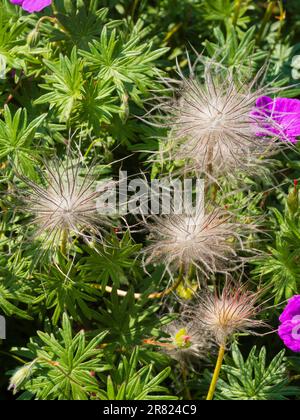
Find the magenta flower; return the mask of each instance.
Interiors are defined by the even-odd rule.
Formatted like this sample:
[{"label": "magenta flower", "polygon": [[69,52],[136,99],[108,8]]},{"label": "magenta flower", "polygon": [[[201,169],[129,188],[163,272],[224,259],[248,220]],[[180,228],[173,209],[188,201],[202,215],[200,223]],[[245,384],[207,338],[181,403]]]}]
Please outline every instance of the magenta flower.
[{"label": "magenta flower", "polygon": [[297,295],[290,299],[287,305],[279,319],[281,323],[279,328],[278,333],[280,337],[286,346],[291,350],[295,352],[300,352],[300,295]]},{"label": "magenta flower", "polygon": [[255,117],[256,121],[261,129],[256,135],[261,136],[276,134],[282,141],[297,143],[298,139],[296,138],[300,136],[300,99],[277,98],[273,99],[267,96],[260,96],[256,102],[256,110],[251,114]]},{"label": "magenta flower", "polygon": [[48,6],[51,5],[52,1],[53,0],[11,0],[9,1],[13,4],[19,5],[26,11],[30,13],[37,12],[39,12]]}]

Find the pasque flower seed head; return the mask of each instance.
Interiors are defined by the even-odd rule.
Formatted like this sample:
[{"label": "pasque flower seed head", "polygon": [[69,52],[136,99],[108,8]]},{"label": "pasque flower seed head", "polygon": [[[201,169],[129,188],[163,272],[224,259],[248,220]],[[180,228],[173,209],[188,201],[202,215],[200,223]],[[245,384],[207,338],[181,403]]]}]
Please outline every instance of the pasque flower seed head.
[{"label": "pasque flower seed head", "polygon": [[256,318],[260,311],[262,306],[257,303],[260,297],[260,293],[247,290],[247,286],[243,284],[227,281],[221,293],[217,291],[213,292],[207,291],[199,294],[198,300],[198,305],[190,311],[190,315],[193,320],[197,320],[200,329],[204,329],[210,332],[215,342],[219,345],[225,346],[228,341],[232,338],[234,334],[241,332],[246,332],[253,333],[255,328],[265,326],[264,322]]},{"label": "pasque flower seed head", "polygon": [[262,111],[256,108],[257,99],[264,94],[275,91],[267,86],[256,87],[262,71],[251,81],[240,80],[232,71],[210,61],[204,64],[203,79],[198,78],[191,66],[190,76],[185,77],[179,68],[179,80],[166,80],[166,84],[173,94],[173,98],[168,97],[158,98],[159,103],[154,108],[150,115],[155,112],[154,122],[170,129],[168,140],[163,150],[163,154],[173,160],[184,162],[184,170],[207,175],[211,178],[215,178],[221,175],[231,175],[240,171],[257,174],[258,170],[263,172],[265,164],[264,160],[278,151],[277,136],[272,128],[279,125],[274,121],[270,120],[267,126],[262,116]]},{"label": "pasque flower seed head", "polygon": [[145,251],[145,263],[164,263],[168,269],[177,271],[180,267],[189,268],[193,266],[201,271],[204,276],[208,277],[212,274],[218,272],[226,272],[234,270],[242,265],[242,258],[239,256],[238,251],[244,249],[243,238],[253,226],[245,225],[238,223],[234,215],[227,211],[219,208],[203,210],[199,208],[194,215],[172,215],[153,216],[146,224],[149,234],[149,244]]},{"label": "pasque flower seed head", "polygon": [[[22,201],[25,206],[24,210],[34,216],[33,223],[37,228],[35,236],[42,238],[49,247],[56,247],[60,245],[62,241],[70,242],[73,236],[78,236],[88,241],[92,239],[101,239],[103,229],[109,225],[109,220],[107,215],[108,209],[103,205],[104,201],[100,199],[102,195],[107,193],[111,187],[113,182],[111,181],[104,182],[97,187],[97,183],[93,173],[93,168],[84,168],[78,160],[74,161],[68,159],[64,162],[58,159],[54,159],[53,161],[45,165],[45,169],[42,175],[42,184],[33,181],[27,178],[21,177],[27,187],[26,191],[21,191],[21,195]],[[86,172],[82,176],[81,172],[82,170]]]}]

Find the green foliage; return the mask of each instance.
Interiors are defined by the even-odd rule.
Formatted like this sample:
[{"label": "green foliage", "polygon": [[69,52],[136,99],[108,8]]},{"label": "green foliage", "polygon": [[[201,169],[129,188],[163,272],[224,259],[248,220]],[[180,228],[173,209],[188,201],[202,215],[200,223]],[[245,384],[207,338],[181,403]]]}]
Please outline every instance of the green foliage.
[{"label": "green foliage", "polygon": [[[90,52],[82,51],[81,54],[86,60],[89,69],[98,78],[104,81],[111,81],[114,85],[120,98],[123,112],[128,113],[127,106],[128,96],[134,100],[137,105],[142,106],[141,95],[146,94],[150,87],[153,88],[153,80],[156,75],[157,69],[153,66],[153,62],[166,52],[167,48],[161,48],[152,52],[152,43],[144,42],[140,42],[148,35],[148,30],[142,27],[142,22],[140,21],[133,26],[118,34],[115,28],[109,33],[106,25],[102,31],[100,41],[95,41],[90,44]],[[130,33],[126,33],[129,29]]]},{"label": "green foliage", "polygon": [[169,316],[159,317],[157,313],[159,309],[159,304],[149,304],[146,299],[136,302],[133,293],[130,291],[125,298],[121,300],[116,293],[112,293],[110,300],[105,299],[105,306],[99,308],[99,321],[104,329],[109,329],[109,334],[110,342],[117,346],[125,348],[130,348],[134,345],[138,345],[146,338],[159,336],[161,327],[171,321]]},{"label": "green foliage", "polygon": [[[8,268],[5,267],[0,270],[0,307],[3,314],[10,316],[15,316],[27,319],[32,319],[30,315],[24,310],[19,307],[20,304],[25,303],[30,304],[32,299],[27,293],[26,288],[22,283],[22,279],[20,280],[16,274],[10,272]],[[2,257],[1,265],[4,265],[4,261]],[[20,264],[20,270],[22,267]]]},{"label": "green foliage", "polygon": [[118,366],[107,378],[107,391],[100,391],[100,399],[107,400],[173,400],[178,398],[169,395],[168,390],[164,387],[160,385],[170,374],[172,368],[168,367],[155,376],[153,373],[153,365],[148,365],[138,369],[139,353],[136,347],[128,361],[124,356]]},{"label": "green foliage", "polygon": [[23,67],[24,63],[20,55],[25,51],[22,39],[22,35],[24,36],[29,19],[30,18],[22,18],[14,13],[11,7],[6,2],[3,4],[1,4],[0,11],[0,57],[5,57],[8,66],[6,70],[13,69],[11,68],[19,69]]},{"label": "green foliage", "polygon": [[28,124],[27,117],[27,110],[19,109],[13,117],[8,106],[5,106],[3,114],[4,120],[0,120],[0,159],[10,159],[12,163],[18,171],[22,172],[29,176],[34,176],[34,163],[39,156],[39,154],[33,145],[35,138],[41,137],[37,130],[40,126],[45,118],[45,114],[43,114],[32,121]]},{"label": "green foliage", "polygon": [[36,101],[36,104],[50,103],[50,107],[57,107],[59,112],[61,121],[68,120],[72,111],[76,105],[76,103],[82,99],[83,79],[82,75],[83,61],[78,59],[75,47],[72,51],[70,58],[61,55],[58,63],[53,63],[49,61],[45,61],[46,65],[53,74],[45,75],[46,84],[41,86],[50,91],[51,92],[42,96]]},{"label": "green foliage", "polygon": [[[51,6],[39,13],[29,14],[8,0],[0,0],[0,316],[5,315],[8,327],[6,340],[0,340],[0,399],[75,400],[116,400],[205,398],[209,374],[206,369],[210,361],[197,356],[184,358],[187,352],[195,350],[186,325],[180,325],[175,333],[175,344],[183,351],[171,355],[174,343],[165,327],[174,319],[186,322],[186,305],[193,305],[192,291],[184,288],[184,284],[169,294],[162,294],[179,276],[166,268],[164,262],[144,269],[143,252],[148,243],[148,236],[139,220],[132,215],[112,217],[107,225],[102,226],[102,216],[97,220],[104,236],[90,238],[88,228],[84,225],[65,251],[63,239],[55,248],[51,248],[53,237],[47,228],[52,219],[39,226],[44,235],[36,237],[36,214],[40,202],[26,200],[26,209],[21,199],[25,193],[24,177],[39,182],[46,163],[56,156],[68,166],[65,177],[55,184],[59,191],[62,182],[68,182],[74,161],[80,160],[87,168],[80,173],[80,178],[92,176],[95,186],[105,176],[116,179],[120,170],[127,170],[130,177],[143,172],[148,179],[157,179],[164,175],[177,177],[182,162],[159,159],[171,131],[167,125],[147,124],[150,110],[157,112],[155,104],[172,96],[164,84],[176,85],[179,72],[188,77],[191,70],[203,81],[203,63],[211,60],[219,65],[220,76],[227,80],[228,69],[245,84],[258,75],[255,85],[286,88],[277,94],[288,97],[298,97],[300,17],[298,0],[281,1],[217,0],[53,0]],[[261,286],[268,309],[260,316],[277,331],[279,309],[285,300],[300,292],[300,223],[298,188],[288,191],[287,183],[299,176],[299,148],[287,143],[286,153],[277,155],[254,176],[228,174],[205,191],[207,202],[236,214],[236,222],[258,226],[243,242],[260,258],[244,258],[243,277],[240,271],[232,272],[233,280],[248,281],[254,292]],[[227,355],[216,394],[218,399],[267,400],[299,399],[299,388],[290,386],[289,381],[298,386],[300,369],[298,357],[285,357],[282,342],[267,334],[261,340],[264,347],[258,352],[250,337],[244,337],[239,346],[233,345],[231,358]],[[210,289],[221,288],[226,280],[223,273],[207,277],[198,270],[200,284],[207,282]],[[73,216],[67,199],[59,204],[65,213],[66,221]],[[188,283],[198,287],[191,269]],[[200,337],[200,347],[211,346]],[[7,392],[10,375],[13,394]],[[21,363],[15,375],[12,370]],[[70,160],[70,151],[77,156]],[[50,206],[48,213],[55,218]]]},{"label": "green foliage", "polygon": [[207,51],[212,58],[216,59],[220,56],[222,56],[222,62],[225,68],[230,68],[239,70],[240,74],[244,76],[249,76],[249,67],[251,68],[254,74],[257,69],[257,65],[266,55],[265,51],[255,51],[255,42],[256,28],[252,27],[245,31],[239,38],[236,31],[231,29],[227,31],[225,37],[220,27],[213,28],[216,41],[215,43],[208,41],[205,44]]},{"label": "green foliage", "polygon": [[267,354],[264,346],[257,355],[257,346],[253,347],[247,359],[244,359],[237,345],[235,343],[232,348],[232,360],[228,361],[222,370],[225,378],[219,381],[217,395],[218,399],[227,400],[285,400],[289,396],[299,391],[297,389],[288,385],[287,368],[285,358],[285,352],[281,351],[267,366]]},{"label": "green foliage", "polygon": [[252,2],[247,0],[240,2],[239,0],[235,1],[227,0],[218,0],[214,1],[206,0],[204,2],[204,9],[205,11],[204,16],[206,20],[211,21],[216,21],[221,23],[219,24],[225,24],[229,27],[232,22],[234,22],[245,29],[250,19],[246,14],[249,10],[253,9]]},{"label": "green foliage", "polygon": [[300,255],[299,251],[300,239],[300,227],[298,217],[291,217],[288,213],[284,215],[274,208],[272,213],[276,216],[277,223],[274,227],[275,237],[274,245],[267,248],[268,252],[260,260],[256,262],[257,266],[253,272],[257,279],[264,279],[266,283],[272,287],[272,293],[276,303],[280,303],[284,299],[288,299],[299,292],[299,276],[300,272],[299,267]]},{"label": "green foliage", "polygon": [[45,308],[52,312],[52,320],[55,326],[57,324],[63,312],[70,313],[75,320],[81,320],[85,318],[90,319],[96,316],[97,318],[97,314],[90,305],[97,300],[101,294],[93,286],[88,278],[81,276],[76,269],[72,262],[66,262],[61,258],[59,267],[55,265],[49,268],[48,272],[39,275],[36,280],[37,285],[36,290],[37,297],[34,302],[40,308],[45,305]]},{"label": "green foliage", "polygon": [[107,19],[108,9],[106,8],[102,8],[98,9],[100,1],[93,1],[90,7],[89,7],[81,1],[73,2],[66,3],[65,7],[59,7],[57,17],[60,27],[64,30],[55,29],[52,34],[52,42],[59,42],[63,41],[66,45],[68,50],[73,48],[75,46],[82,49],[88,49],[88,44],[101,33],[101,29]]},{"label": "green foliage", "polygon": [[115,233],[108,237],[104,243],[93,248],[87,248],[86,251],[90,255],[81,259],[80,267],[83,276],[91,281],[99,282],[104,288],[110,280],[114,285],[118,287],[122,284],[129,284],[131,277],[138,279],[141,276],[140,263],[137,259],[139,250],[141,249],[141,245],[132,243],[133,242],[128,231],[120,240]]},{"label": "green foliage", "polygon": [[99,349],[99,345],[105,337],[106,331],[100,334],[88,341],[83,329],[74,336],[69,318],[64,313],[63,317],[62,328],[57,331],[55,335],[38,331],[38,339],[33,339],[25,350],[17,352],[35,361],[30,378],[23,384],[22,388],[27,392],[21,395],[20,399],[28,399],[30,396],[42,400],[51,400],[55,399],[66,400],[86,400],[90,398],[91,394],[98,392],[99,384],[97,380],[91,373],[94,372],[102,372],[109,369],[109,365],[102,362],[103,351]]}]

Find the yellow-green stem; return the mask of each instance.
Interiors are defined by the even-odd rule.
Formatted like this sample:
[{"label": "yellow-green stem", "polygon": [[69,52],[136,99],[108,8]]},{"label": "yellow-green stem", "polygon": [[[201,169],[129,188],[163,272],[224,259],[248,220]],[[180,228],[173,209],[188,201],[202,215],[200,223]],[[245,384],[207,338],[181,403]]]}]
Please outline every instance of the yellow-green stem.
[{"label": "yellow-green stem", "polygon": [[187,281],[192,281],[194,276],[195,276],[195,266],[192,264],[191,263],[188,273]]},{"label": "yellow-green stem", "polygon": [[187,368],[185,364],[182,364],[182,373],[184,389],[185,392],[185,396],[187,400],[192,400],[192,398],[189,387],[188,386],[188,373]]},{"label": "yellow-green stem", "polygon": [[239,18],[242,2],[244,0],[236,0],[234,15],[233,20],[233,26],[236,26],[237,23]]},{"label": "yellow-green stem", "polygon": [[163,298],[164,297],[168,295],[172,292],[176,290],[182,282],[184,278],[184,269],[183,265],[180,269],[179,275],[177,280],[173,285],[161,292],[155,292],[149,295],[148,298],[153,299]]},{"label": "yellow-green stem", "polygon": [[97,139],[95,140],[94,141],[90,143],[89,147],[88,147],[86,152],[84,156],[86,158],[89,154],[92,149],[97,142],[99,142],[99,140]]},{"label": "yellow-green stem", "polygon": [[270,19],[276,6],[276,3],[272,0],[271,0],[266,10],[265,15],[262,22],[257,38],[257,44],[259,45],[261,41],[261,39],[265,31],[266,26]]},{"label": "yellow-green stem", "polygon": [[54,0],[51,5],[52,6],[52,10],[54,15],[59,13],[58,12],[58,11],[55,4],[54,5]]},{"label": "yellow-green stem", "polygon": [[133,5],[131,15],[133,19],[135,15],[135,13],[136,12],[139,2],[139,0],[134,0],[134,4]]},{"label": "yellow-green stem", "polygon": [[40,27],[43,22],[48,21],[52,23],[57,24],[59,23],[56,17],[47,16],[43,16],[42,19],[41,17],[37,23],[36,27],[36,31],[39,31]]},{"label": "yellow-green stem", "polygon": [[216,388],[220,373],[224,358],[225,352],[225,346],[223,345],[221,346],[220,347],[217,362],[215,368],[215,369],[207,397],[207,401],[212,400],[214,396]]},{"label": "yellow-green stem", "polygon": [[65,257],[67,254],[67,249],[68,237],[68,233],[66,229],[65,228],[62,234],[61,245],[61,252]]}]

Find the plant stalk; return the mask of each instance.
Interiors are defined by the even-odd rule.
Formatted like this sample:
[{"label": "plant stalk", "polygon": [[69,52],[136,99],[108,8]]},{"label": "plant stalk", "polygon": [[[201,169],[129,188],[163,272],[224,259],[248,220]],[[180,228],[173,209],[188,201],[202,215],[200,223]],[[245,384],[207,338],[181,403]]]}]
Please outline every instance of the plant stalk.
[{"label": "plant stalk", "polygon": [[220,346],[219,351],[217,362],[215,368],[215,369],[207,397],[206,401],[213,400],[214,395],[215,393],[216,387],[220,374],[221,369],[223,362],[225,354],[225,345],[221,345],[223,346]]},{"label": "plant stalk", "polygon": [[192,398],[190,390],[188,386],[188,372],[186,367],[184,363],[182,366],[182,375],[184,388],[185,396],[187,400],[192,400]]},{"label": "plant stalk", "polygon": [[65,257],[67,254],[67,249],[68,237],[68,233],[66,229],[64,229],[63,232],[61,242],[61,252]]},{"label": "plant stalk", "polygon": [[236,27],[239,18],[242,2],[244,0],[236,0],[234,15],[232,23],[234,27],[235,25]]},{"label": "plant stalk", "polygon": [[263,34],[264,36],[265,29],[272,15],[275,8],[276,4],[273,0],[271,0],[267,8],[261,25],[257,38],[257,44],[259,45],[261,41]]}]

